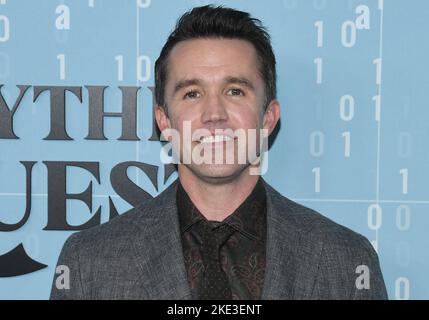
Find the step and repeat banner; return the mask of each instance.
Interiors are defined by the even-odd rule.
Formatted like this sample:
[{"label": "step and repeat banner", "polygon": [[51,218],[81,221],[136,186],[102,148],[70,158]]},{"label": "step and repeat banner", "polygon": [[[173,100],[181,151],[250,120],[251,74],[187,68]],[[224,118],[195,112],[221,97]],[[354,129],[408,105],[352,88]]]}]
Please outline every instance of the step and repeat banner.
[{"label": "step and repeat banner", "polygon": [[390,299],[429,299],[429,239],[427,231],[429,224],[429,46],[427,39],[429,2],[422,0],[236,0],[232,1],[152,0],[46,0],[42,1],[0,0],[0,299],[48,299],[57,259],[64,242],[74,232],[104,223],[140,203],[157,195],[178,177],[172,166],[162,164],[160,157],[161,145],[154,121],[154,63],[177,18],[191,7],[214,3],[247,11],[264,22],[271,34],[278,65],[278,97],[281,104],[282,119],[277,136],[269,152],[268,172],[263,177],[284,195],[367,237],[378,253]]}]

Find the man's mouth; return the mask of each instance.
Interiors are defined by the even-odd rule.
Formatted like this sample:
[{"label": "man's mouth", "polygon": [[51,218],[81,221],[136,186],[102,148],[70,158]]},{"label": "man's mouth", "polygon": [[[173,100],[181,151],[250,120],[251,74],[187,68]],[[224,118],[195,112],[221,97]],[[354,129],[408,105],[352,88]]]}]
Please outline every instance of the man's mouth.
[{"label": "man's mouth", "polygon": [[230,141],[232,141],[234,138],[230,136],[226,135],[208,135],[210,136],[200,137],[202,138],[198,141],[201,143],[208,143],[208,144],[225,142]]}]

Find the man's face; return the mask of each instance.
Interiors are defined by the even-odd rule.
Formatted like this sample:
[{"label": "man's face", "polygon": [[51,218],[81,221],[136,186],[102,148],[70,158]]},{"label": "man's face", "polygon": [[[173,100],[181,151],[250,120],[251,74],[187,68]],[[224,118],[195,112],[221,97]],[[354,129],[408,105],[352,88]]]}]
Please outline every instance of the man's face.
[{"label": "man's face", "polygon": [[[231,129],[230,132],[240,129],[246,133],[247,147],[250,146],[247,133],[249,129],[257,129],[256,137],[259,137],[259,130],[266,126],[270,133],[273,127],[272,120],[266,125],[263,105],[265,100],[264,83],[259,73],[256,52],[252,44],[244,40],[230,39],[194,39],[178,43],[170,52],[168,64],[168,73],[165,90],[165,99],[168,110],[168,118],[159,107],[157,113],[157,121],[161,131],[167,127],[177,130],[181,138],[179,154],[182,163],[185,155],[191,158],[202,150],[203,155],[210,149],[213,161],[209,163],[196,164],[193,160],[191,164],[178,164],[187,167],[178,169],[189,170],[199,177],[206,180],[223,180],[235,177],[250,165],[248,160],[244,163],[238,163],[239,155],[243,156],[243,151],[247,155],[247,148],[239,148],[238,138],[230,135],[215,135],[219,129]],[[185,122],[190,126],[192,133],[203,132],[203,137],[194,135],[193,139],[187,143],[183,139],[189,139],[184,129]],[[225,164],[227,155],[234,155],[234,163]],[[215,163],[215,153],[222,155],[222,163]],[[259,145],[259,138],[253,144],[256,149]],[[204,133],[201,129],[206,129]]]}]

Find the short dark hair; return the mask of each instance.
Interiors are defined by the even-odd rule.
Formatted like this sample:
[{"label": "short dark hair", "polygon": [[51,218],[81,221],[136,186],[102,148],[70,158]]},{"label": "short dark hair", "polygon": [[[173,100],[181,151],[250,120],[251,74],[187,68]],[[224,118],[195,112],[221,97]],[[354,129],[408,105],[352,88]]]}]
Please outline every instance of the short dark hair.
[{"label": "short dark hair", "polygon": [[259,66],[260,73],[265,85],[265,98],[264,109],[276,96],[276,61],[270,41],[270,36],[259,19],[251,17],[249,13],[219,6],[206,5],[208,6],[196,7],[182,15],[166,42],[161,51],[160,55],[155,64],[155,95],[156,103],[162,107],[167,111],[164,95],[167,77],[168,57],[170,52],[176,44],[182,41],[199,38],[220,38],[245,40],[251,43],[256,50]]}]

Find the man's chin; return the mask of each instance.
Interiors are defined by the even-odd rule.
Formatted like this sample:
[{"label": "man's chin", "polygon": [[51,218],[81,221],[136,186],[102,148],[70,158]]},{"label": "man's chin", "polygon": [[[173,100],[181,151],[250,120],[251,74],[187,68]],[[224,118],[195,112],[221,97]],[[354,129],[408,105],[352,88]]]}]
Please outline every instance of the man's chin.
[{"label": "man's chin", "polygon": [[214,183],[221,183],[231,181],[235,179],[242,174],[249,165],[247,164],[205,164],[197,165],[193,164],[187,166],[190,171],[201,179],[207,181]]}]

